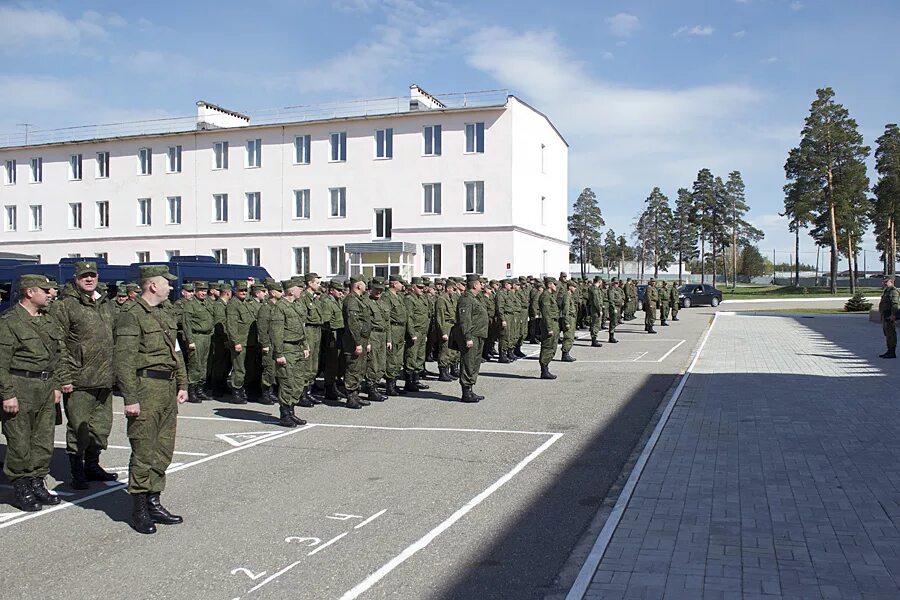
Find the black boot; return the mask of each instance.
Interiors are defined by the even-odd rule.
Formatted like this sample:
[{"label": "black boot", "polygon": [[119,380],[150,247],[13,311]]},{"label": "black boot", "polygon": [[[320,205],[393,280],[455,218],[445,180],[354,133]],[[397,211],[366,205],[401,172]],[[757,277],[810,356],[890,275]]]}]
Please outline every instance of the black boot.
[{"label": "black boot", "polygon": [[74,454],[69,454],[70,469],[72,477],[70,485],[73,489],[81,490],[88,489],[88,484],[85,476],[84,467],[84,461],[82,457]]},{"label": "black boot", "polygon": [[450,375],[455,379],[459,377],[460,375],[459,367],[458,363],[455,363],[451,365],[450,370]]},{"label": "black boot", "polygon": [[602,347],[602,343],[597,340],[596,338],[592,338],[591,345],[593,347]]},{"label": "black boot", "polygon": [[95,447],[90,447],[85,451],[84,464],[84,468],[85,478],[89,481],[114,481],[118,479],[118,474],[105,471],[99,464],[100,449]]},{"label": "black boot", "polygon": [[348,394],[347,398],[346,407],[352,409],[361,409],[363,405],[362,404],[358,395],[358,392],[354,390]]},{"label": "black boot", "polygon": [[510,359],[506,350],[501,350],[500,353],[499,357],[498,362],[502,364],[507,364],[513,361],[510,360]]},{"label": "black boot", "polygon": [[618,340],[612,335],[610,335],[608,341],[608,343],[618,343]]},{"label": "black boot", "polygon": [[541,365],[541,370],[540,379],[545,379],[552,380],[557,378],[557,376],[553,374],[549,371],[549,365]]},{"label": "black boot", "polygon": [[315,385],[315,383],[306,386],[305,394],[308,400],[314,404],[321,404],[322,400],[317,397],[313,392]]},{"label": "black boot", "polygon": [[14,505],[23,511],[28,512],[36,512],[42,510],[42,505],[36,497],[33,489],[31,479],[27,477],[22,477],[12,482],[15,496]]},{"label": "black boot", "polygon": [[231,395],[232,393],[232,404],[246,404],[247,402],[245,392],[243,387],[238,388],[232,388]]},{"label": "black boot", "polygon": [[400,395],[399,391],[396,387],[396,380],[392,378],[385,378],[385,392],[388,397]]},{"label": "black boot", "polygon": [[506,356],[509,361],[510,362],[514,362],[518,360],[519,359],[514,353],[512,348],[506,350]]},{"label": "black boot", "polygon": [[144,534],[155,534],[157,530],[150,516],[148,508],[148,493],[138,493],[132,495],[133,501],[133,508],[130,522],[129,523],[132,528],[139,533]]},{"label": "black boot", "polygon": [[471,392],[473,396],[474,397],[479,401],[483,400],[486,398],[484,396],[479,394],[475,392],[474,388],[471,388]]},{"label": "black boot", "polygon": [[205,382],[200,382],[195,387],[195,392],[200,401],[211,401],[215,399],[207,393],[205,386]]},{"label": "black boot", "polygon": [[267,405],[273,405],[278,401],[273,391],[272,387],[265,387],[261,397],[258,401],[260,404]]},{"label": "black boot", "polygon": [[880,358],[887,359],[895,359],[896,357],[896,348],[889,348],[886,353],[880,355],[879,354]]},{"label": "black boot", "polygon": [[679,321],[679,318],[677,316],[673,316],[672,319],[672,321]]},{"label": "black boot", "polygon": [[306,425],[307,421],[296,415],[294,406],[289,406],[289,417],[295,424],[300,425]]},{"label": "black boot", "polygon": [[326,383],[325,388],[325,395],[324,393],[325,400],[335,402],[339,401],[343,396],[340,391],[337,387],[336,383],[332,382],[330,383]]},{"label": "black boot", "polygon": [[305,408],[310,408],[314,406],[314,402],[310,398],[308,388],[304,387],[301,395],[296,405]]},{"label": "black boot", "polygon": [[429,389],[429,386],[420,382],[419,374],[415,373],[413,377],[414,377],[414,384],[416,388],[418,391],[425,390]]},{"label": "black boot", "polygon": [[659,333],[655,331],[652,325],[647,328],[647,333],[650,334],[656,334]]},{"label": "black boot", "polygon": [[663,326],[669,326],[667,321],[662,319],[660,325]]},{"label": "black boot", "polygon": [[409,392],[417,392],[420,390],[416,385],[414,377],[412,372],[406,372],[405,380],[404,391]]},{"label": "black boot", "polygon": [[439,374],[438,381],[447,382],[454,381],[450,374],[448,367],[439,367]]},{"label": "black boot", "polygon": [[188,384],[188,403],[201,403],[202,399],[197,393],[197,384]]},{"label": "black boot", "polygon": [[462,386],[461,402],[468,403],[475,403],[479,401],[478,397],[473,394],[471,386]]},{"label": "black boot", "polygon": [[378,389],[376,384],[368,381],[367,391],[367,395],[369,400],[377,402],[384,402],[387,398]]},{"label": "black boot", "polygon": [[521,344],[517,344],[512,352],[516,357],[521,358],[525,358],[526,354],[525,353],[521,351]]},{"label": "black boot", "polygon": [[575,362],[576,360],[575,358],[571,356],[569,352],[563,352],[561,357],[561,361],[564,362]]},{"label": "black boot", "polygon": [[179,524],[183,523],[183,517],[173,514],[160,504],[160,492],[147,493],[147,507],[149,516],[154,523],[169,525]]},{"label": "black boot", "polygon": [[58,496],[49,492],[45,485],[45,481],[43,477],[32,477],[31,480],[32,489],[37,500],[41,505],[48,506],[58,505],[61,501]]},{"label": "black boot", "polygon": [[291,417],[291,407],[281,404],[279,407],[280,418],[278,424],[281,426],[289,428],[293,428],[297,426],[297,424]]}]

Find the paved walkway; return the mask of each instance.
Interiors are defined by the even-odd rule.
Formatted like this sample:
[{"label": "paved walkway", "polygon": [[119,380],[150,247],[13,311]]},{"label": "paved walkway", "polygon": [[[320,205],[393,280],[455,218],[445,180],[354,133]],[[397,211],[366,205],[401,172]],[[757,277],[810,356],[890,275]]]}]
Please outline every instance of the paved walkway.
[{"label": "paved walkway", "polygon": [[900,598],[900,361],[884,361],[876,356],[884,350],[880,326],[858,316],[793,317],[727,313],[718,315],[706,345],[656,445],[584,597],[592,599],[636,598],[697,599],[725,598]]}]

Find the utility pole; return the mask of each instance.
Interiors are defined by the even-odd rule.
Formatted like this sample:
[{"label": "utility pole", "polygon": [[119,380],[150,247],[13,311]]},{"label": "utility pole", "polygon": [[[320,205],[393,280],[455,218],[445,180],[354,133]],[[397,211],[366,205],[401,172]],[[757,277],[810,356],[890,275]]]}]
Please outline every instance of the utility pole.
[{"label": "utility pole", "polygon": [[24,145],[28,145],[28,143],[29,127],[33,125],[29,123],[22,123],[16,125],[19,126],[24,127],[25,132],[25,136]]},{"label": "utility pole", "polygon": [[776,257],[776,252],[773,248],[773,281],[773,285],[776,285],[777,274]]}]

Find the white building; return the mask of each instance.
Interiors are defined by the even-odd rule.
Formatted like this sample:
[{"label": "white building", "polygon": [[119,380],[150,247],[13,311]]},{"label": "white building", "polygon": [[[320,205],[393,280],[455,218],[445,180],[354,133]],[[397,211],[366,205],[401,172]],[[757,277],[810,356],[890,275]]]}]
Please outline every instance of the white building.
[{"label": "white building", "polygon": [[0,146],[0,205],[3,223],[0,251],[36,254],[46,263],[68,256],[104,256],[113,264],[165,260],[173,254],[211,254],[222,262],[263,265],[277,279],[312,270],[324,276],[401,273],[440,276],[477,272],[490,276],[555,273],[568,267],[567,217],[567,143],[544,115],[513,96],[481,93],[435,98],[413,85],[410,97],[268,113],[252,124],[249,117],[200,101],[196,118],[31,133],[27,143],[17,141]]}]

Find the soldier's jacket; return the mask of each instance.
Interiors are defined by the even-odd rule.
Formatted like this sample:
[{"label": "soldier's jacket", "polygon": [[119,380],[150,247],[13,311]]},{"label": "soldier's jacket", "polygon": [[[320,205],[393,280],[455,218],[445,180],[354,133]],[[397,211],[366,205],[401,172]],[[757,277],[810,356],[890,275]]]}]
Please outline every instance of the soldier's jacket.
[{"label": "soldier's jacket", "polygon": [[467,341],[479,338],[486,338],[488,335],[489,317],[483,302],[476,296],[472,290],[467,290],[460,298],[457,307],[456,319],[462,338],[463,347]]},{"label": "soldier's jacket", "polygon": [[497,315],[496,309],[496,305],[493,291],[488,291],[485,289],[478,297],[482,303],[488,315],[489,323],[495,319]]},{"label": "soldier's jacket", "polygon": [[645,291],[643,302],[644,307],[657,307],[659,304],[659,291],[654,287],[648,285]]},{"label": "soldier's jacket", "polygon": [[48,315],[40,313],[33,318],[24,307],[17,303],[0,316],[0,400],[8,400],[18,396],[9,371],[13,369],[34,372],[51,372],[50,378],[57,390],[62,385],[56,371],[62,347],[63,333],[56,319]]},{"label": "soldier's jacket", "polygon": [[115,373],[119,388],[127,405],[146,400],[137,395],[139,390],[137,370],[142,369],[173,372],[175,380],[180,390],[187,389],[187,376],[183,359],[181,353],[176,350],[176,332],[171,321],[164,314],[165,308],[149,306],[143,298],[139,297],[134,301],[127,304],[120,314],[116,325],[115,344]]},{"label": "soldier's jacket", "polygon": [[637,288],[635,283],[631,282],[625,284],[624,289],[625,296],[626,300],[637,299]]},{"label": "soldier's jacket", "polygon": [[518,304],[518,313],[527,313],[529,306],[529,298],[528,291],[523,285],[515,294]]},{"label": "soldier's jacket", "polygon": [[345,352],[353,352],[356,346],[364,347],[369,343],[372,327],[372,323],[375,316],[373,308],[361,296],[352,292],[346,297],[343,308],[344,329],[343,346]]},{"label": "soldier's jacket", "polygon": [[670,288],[666,286],[658,290],[659,301],[659,305],[663,306],[663,305],[667,306],[670,302],[671,296]]},{"label": "soldier's jacket", "polygon": [[679,302],[679,293],[677,285],[673,285],[669,289],[669,296],[670,304],[678,306]]},{"label": "soldier's jacket", "polygon": [[529,293],[529,316],[532,318],[540,318],[540,309],[539,302],[542,292],[536,287],[532,287]]},{"label": "soldier's jacket", "polygon": [[896,316],[900,310],[900,291],[895,286],[884,290],[879,303],[879,313],[884,317]]},{"label": "soldier's jacket", "polygon": [[430,322],[428,302],[424,294],[417,296],[410,294],[405,297],[405,304],[408,317],[407,324],[407,336],[411,337],[415,336],[421,338],[427,334],[428,328]]},{"label": "soldier's jacket", "polygon": [[383,295],[383,297],[387,298],[391,306],[391,322],[392,326],[398,326],[407,327],[408,315],[405,302],[404,297],[399,294],[389,290],[387,290]]},{"label": "soldier's jacket", "polygon": [[270,327],[271,317],[274,305],[270,300],[266,300],[260,306],[256,316],[256,320],[259,344],[261,347],[270,348],[271,343],[270,336]]},{"label": "soldier's jacket", "polygon": [[183,328],[183,319],[184,307],[188,300],[187,298],[181,296],[173,305],[173,310],[178,322],[177,327],[180,332]]},{"label": "soldier's jacket", "polygon": [[540,315],[542,319],[541,326],[544,339],[553,332],[557,332],[560,315],[559,307],[556,294],[548,289],[541,293],[539,300]]},{"label": "soldier's jacket", "polygon": [[207,302],[214,318],[214,332],[217,337],[221,338],[225,338],[225,331],[224,331],[226,316],[226,302],[219,299],[210,300],[209,295],[207,298]]},{"label": "soldier's jacket", "polygon": [[500,320],[509,322],[514,314],[518,311],[518,305],[516,305],[513,297],[511,291],[501,288],[496,291],[495,296],[495,310],[496,317]]},{"label": "soldier's jacket", "polygon": [[437,297],[435,310],[436,312],[436,323],[440,336],[449,335],[451,328],[456,322],[456,298],[452,293],[444,292]]},{"label": "soldier's jacket", "polygon": [[565,316],[568,312],[568,305],[571,301],[571,296],[568,292],[567,284],[561,286],[557,291],[557,296],[556,298],[560,316]]},{"label": "soldier's jacket", "polygon": [[305,319],[305,324],[316,325],[322,325],[326,322],[323,317],[319,300],[313,292],[307,289],[302,292],[300,297],[293,304],[297,304],[296,308]]},{"label": "soldier's jacket", "polygon": [[64,335],[64,342],[58,368],[58,378],[62,385],[71,384],[78,389],[111,388],[113,384],[113,327],[118,311],[114,311],[106,297],[101,295],[97,300],[71,286],[53,306],[52,315],[59,323],[60,328]]},{"label": "soldier's jacket", "polygon": [[[225,331],[229,346],[234,346],[240,344],[244,347],[254,345],[257,343],[254,311],[250,301],[242,301],[236,298],[232,298],[226,305]],[[251,330],[254,335],[251,338]]]},{"label": "soldier's jacket", "polygon": [[329,294],[325,294],[321,301],[321,312],[326,324],[331,331],[336,331],[343,328],[344,324],[342,308],[337,299]]},{"label": "soldier's jacket", "polygon": [[587,291],[587,312],[591,315],[598,315],[602,314],[603,309],[602,305],[606,302],[606,298],[604,296],[603,291],[599,286],[591,285]]},{"label": "soldier's jacket", "polygon": [[577,292],[567,292],[568,299],[565,304],[565,312],[561,313],[561,315],[566,322],[573,321],[577,318],[578,307],[577,302]]},{"label": "soldier's jacket", "polygon": [[392,343],[391,329],[390,324],[390,316],[391,308],[389,304],[374,300],[370,295],[366,295],[367,301],[370,305],[370,309],[372,312],[372,331],[379,331],[385,333],[385,344]]},{"label": "soldier's jacket", "polygon": [[208,335],[212,333],[215,326],[215,317],[212,311],[210,304],[192,297],[184,304],[182,316],[182,329],[185,341],[189,344],[193,343],[194,334],[204,335]]},{"label": "soldier's jacket", "polygon": [[615,286],[611,286],[607,289],[606,296],[606,301],[609,306],[620,310],[625,304],[625,295],[621,287]]},{"label": "soldier's jacket", "polygon": [[277,359],[285,356],[286,346],[296,346],[299,351],[307,349],[303,318],[293,305],[298,301],[291,302],[282,297],[273,306],[269,324],[269,334],[270,348],[273,358]]}]

